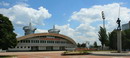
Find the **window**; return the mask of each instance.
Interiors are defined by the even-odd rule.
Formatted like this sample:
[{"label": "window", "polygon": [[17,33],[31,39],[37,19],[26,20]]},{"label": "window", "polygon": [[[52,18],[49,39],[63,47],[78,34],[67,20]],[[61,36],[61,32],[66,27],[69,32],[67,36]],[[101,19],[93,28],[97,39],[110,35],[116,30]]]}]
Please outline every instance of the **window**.
[{"label": "window", "polygon": [[56,38],[53,36],[46,36],[46,38]]},{"label": "window", "polygon": [[33,43],[33,40],[31,40],[31,43]]},{"label": "window", "polygon": [[40,43],[46,43],[46,41],[44,40],[40,40]]},{"label": "window", "polygon": [[39,43],[39,40],[36,40],[36,43]]},{"label": "window", "polygon": [[19,48],[19,46],[16,47]]},{"label": "window", "polygon": [[55,43],[60,43],[60,41],[55,41]]},{"label": "window", "polygon": [[39,40],[31,40],[31,43],[39,43]]}]

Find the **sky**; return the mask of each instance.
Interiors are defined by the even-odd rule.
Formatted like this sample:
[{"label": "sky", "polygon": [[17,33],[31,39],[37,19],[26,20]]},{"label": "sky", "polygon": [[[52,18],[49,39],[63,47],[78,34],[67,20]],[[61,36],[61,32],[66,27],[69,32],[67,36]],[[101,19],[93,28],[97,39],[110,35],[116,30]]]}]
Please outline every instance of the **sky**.
[{"label": "sky", "polygon": [[[130,16],[130,7],[129,0],[0,0],[0,13],[9,18],[13,24],[15,30],[14,31],[17,35],[17,37],[24,36],[23,26],[28,26],[30,22],[34,25],[32,26],[37,28],[38,29],[34,32],[37,33],[45,33],[55,25],[56,29],[60,29],[60,34],[62,34],[71,37],[77,43],[84,43],[88,42],[92,45],[95,41],[96,43],[97,41],[98,45],[102,45],[101,44],[98,38],[98,32],[101,26],[103,25],[102,22],[101,12],[104,11],[105,19],[105,26],[108,34],[108,32],[110,32],[116,28],[117,28],[117,26],[116,21],[118,17],[121,19],[121,24],[124,24],[129,22]],[[119,8],[120,6],[120,10],[119,12]],[[120,11],[120,16],[119,14]]]}]

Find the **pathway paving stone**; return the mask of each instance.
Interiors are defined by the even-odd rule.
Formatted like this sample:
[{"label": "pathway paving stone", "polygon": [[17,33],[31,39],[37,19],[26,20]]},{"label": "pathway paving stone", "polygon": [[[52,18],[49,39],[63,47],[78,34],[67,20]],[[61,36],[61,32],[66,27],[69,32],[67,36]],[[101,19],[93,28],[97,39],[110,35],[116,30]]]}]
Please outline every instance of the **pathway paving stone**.
[{"label": "pathway paving stone", "polygon": [[17,55],[17,57],[12,57],[15,58],[130,58],[130,56],[102,56],[98,55],[100,56],[96,55],[71,55],[63,56],[60,54],[64,52],[62,51],[50,51],[46,52],[42,51],[44,52],[8,52],[0,53],[0,55]]}]

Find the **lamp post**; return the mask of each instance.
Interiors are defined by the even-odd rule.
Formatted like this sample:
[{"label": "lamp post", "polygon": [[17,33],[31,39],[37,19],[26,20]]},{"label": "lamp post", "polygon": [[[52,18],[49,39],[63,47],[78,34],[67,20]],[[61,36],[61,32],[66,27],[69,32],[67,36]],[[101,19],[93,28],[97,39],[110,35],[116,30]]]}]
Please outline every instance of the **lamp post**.
[{"label": "lamp post", "polygon": [[103,11],[102,10],[102,14],[103,24],[103,28],[105,28],[105,16]]},{"label": "lamp post", "polygon": [[[102,15],[103,23],[103,27],[105,30],[105,18],[104,11],[102,11],[101,13]],[[105,43],[104,45],[101,47],[105,47]],[[104,50],[103,48],[102,50]]]}]

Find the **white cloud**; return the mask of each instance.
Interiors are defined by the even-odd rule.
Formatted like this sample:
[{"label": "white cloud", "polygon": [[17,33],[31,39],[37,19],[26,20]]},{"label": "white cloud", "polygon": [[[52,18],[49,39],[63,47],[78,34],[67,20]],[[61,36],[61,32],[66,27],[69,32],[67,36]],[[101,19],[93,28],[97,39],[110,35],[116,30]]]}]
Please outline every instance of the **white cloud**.
[{"label": "white cloud", "polygon": [[[106,27],[107,31],[111,31],[117,27],[116,21],[118,17],[119,3],[111,3],[113,4],[101,5],[97,5],[93,6],[90,8],[81,8],[80,11],[74,11],[71,17],[68,21],[70,21],[74,20],[79,22],[82,24],[78,24],[80,25],[74,29],[69,26],[71,25],[65,25],[58,27],[60,28],[62,32],[60,33],[67,35],[71,37],[77,42],[82,42],[89,41],[92,45],[92,42],[97,41],[99,45],[100,43],[98,39],[98,36],[99,26],[102,26],[102,24],[101,11],[105,11],[104,12],[106,19],[105,18],[106,22]],[[121,22],[122,24],[127,23],[128,23],[128,22],[130,18],[130,9],[126,8],[128,7],[122,7],[121,5],[120,10],[120,16]]]},{"label": "white cloud", "polygon": [[3,1],[1,3],[0,1],[0,5],[3,6],[9,6],[11,4]]},{"label": "white cloud", "polygon": [[[78,27],[76,29],[74,29],[70,27],[70,24],[64,25],[63,26],[56,25],[56,28],[59,29],[62,31],[60,33],[68,36],[74,39],[77,43],[81,43],[84,42],[85,43],[87,41],[91,42],[92,45],[92,42],[96,41],[97,39],[96,40],[94,36],[98,37],[96,36],[96,33],[95,32],[87,31],[87,29],[84,29],[85,27],[83,29],[84,29],[84,31],[80,31],[81,28],[83,27],[81,26],[82,24]],[[93,28],[93,27],[90,27],[90,28]],[[86,31],[87,31],[87,32]]]},{"label": "white cloud", "polygon": [[42,25],[40,24],[44,25],[43,20],[51,17],[51,15],[46,8],[42,7],[42,6],[37,9],[31,8],[26,4],[17,4],[19,5],[14,5],[14,6],[7,9],[5,8],[0,8],[0,13],[8,17],[9,17],[9,18],[13,23],[15,25],[21,25],[19,26],[23,25],[21,26],[25,25],[29,25],[28,24],[31,20],[32,19],[33,24],[36,25]]},{"label": "white cloud", "polygon": [[48,31],[49,30],[38,29],[37,28],[35,33],[47,33]]}]

